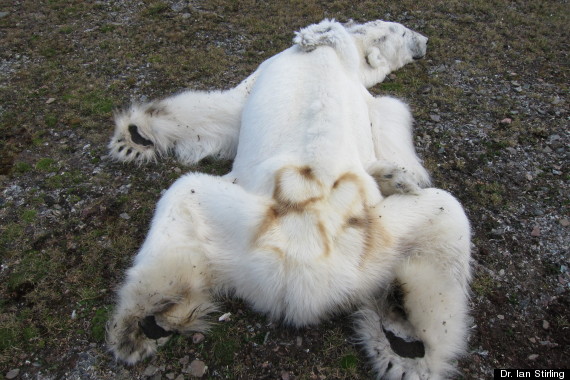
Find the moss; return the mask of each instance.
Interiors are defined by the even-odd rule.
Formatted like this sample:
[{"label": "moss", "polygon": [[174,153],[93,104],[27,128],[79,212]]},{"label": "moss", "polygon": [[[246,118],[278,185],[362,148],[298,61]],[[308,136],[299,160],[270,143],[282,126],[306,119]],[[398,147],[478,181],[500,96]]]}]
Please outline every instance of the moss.
[{"label": "moss", "polygon": [[9,350],[14,348],[20,342],[18,330],[16,327],[0,327],[0,352],[5,350]]},{"label": "moss", "polygon": [[110,312],[108,307],[104,307],[96,310],[94,315],[91,320],[91,335],[94,340],[98,342],[104,342],[105,339],[106,325]]},{"label": "moss", "polygon": [[340,361],[340,367],[347,370],[354,369],[357,367],[358,363],[358,358],[354,354],[350,354],[342,357]]},{"label": "moss", "polygon": [[208,342],[209,350],[211,350],[211,360],[215,361],[216,365],[224,366],[231,364],[234,359],[234,355],[240,347],[239,341],[239,337],[235,336],[235,331],[231,331],[231,324],[227,323],[222,323],[215,325],[208,335]]},{"label": "moss", "polygon": [[147,17],[156,17],[165,12],[169,9],[169,5],[165,3],[160,1],[159,2],[155,2],[146,7],[143,12],[143,15]]},{"label": "moss", "polygon": [[38,170],[44,172],[54,172],[58,170],[58,166],[55,160],[51,158],[42,158],[36,162],[35,167]]},{"label": "moss", "polygon": [[24,223],[28,223],[28,224],[33,222],[36,220],[37,212],[36,210],[23,210],[21,214],[21,218]]},{"label": "moss", "polygon": [[12,169],[14,173],[21,174],[29,172],[33,169],[32,165],[26,162],[17,162],[13,165]]},{"label": "moss", "polygon": [[493,293],[496,289],[497,285],[495,281],[488,275],[484,274],[478,274],[474,279],[471,286],[474,293],[480,296],[487,296]]}]

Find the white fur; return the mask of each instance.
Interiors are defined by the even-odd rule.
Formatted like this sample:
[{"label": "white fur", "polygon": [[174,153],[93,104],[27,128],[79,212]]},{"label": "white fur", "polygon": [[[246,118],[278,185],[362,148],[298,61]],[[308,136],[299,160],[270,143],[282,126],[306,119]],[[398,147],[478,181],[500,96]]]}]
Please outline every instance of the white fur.
[{"label": "white fur", "polygon": [[[191,165],[208,156],[233,160],[237,151],[242,109],[257,78],[273,60],[278,58],[279,54],[260,65],[258,69],[236,87],[229,90],[213,92],[189,90],[167,98],[143,104],[133,104],[128,110],[115,114],[115,132],[109,144],[109,154],[118,161],[143,163],[156,160],[157,156],[162,156],[173,153],[181,163]],[[396,23],[377,21],[361,24],[350,22],[344,26],[334,21],[326,20],[318,24],[312,25],[296,33],[294,41],[296,45],[290,49],[308,51],[322,45],[334,46],[338,51],[353,52],[344,56],[345,62],[367,88],[383,81],[386,75],[417,58],[424,56],[426,51],[427,38]],[[393,104],[399,101],[388,98],[376,98],[370,108],[372,113],[377,106],[380,111],[372,117],[374,136],[388,133],[397,133],[394,140],[399,141],[400,133],[384,124],[385,118],[402,117],[410,119],[399,123],[407,134],[412,121],[408,111],[402,112],[403,102],[391,111]],[[134,142],[128,126],[135,126],[140,136],[153,143],[146,146]],[[351,39],[340,38],[348,32]]]},{"label": "white fur", "polygon": [[[184,333],[206,329],[203,318],[216,307],[211,298],[220,292],[229,292],[247,301],[255,310],[298,327],[313,324],[337,312],[359,306],[357,333],[379,378],[442,379],[452,368],[451,361],[461,353],[465,342],[467,311],[467,289],[470,276],[470,226],[460,204],[449,194],[439,189],[422,189],[430,180],[415,153],[411,138],[411,117],[406,106],[392,98],[373,98],[363,85],[370,85],[370,74],[363,75],[364,54],[398,60],[377,68],[382,75],[412,60],[412,52],[386,53],[366,36],[391,27],[380,22],[346,26],[327,20],[299,31],[295,40],[298,44],[263,63],[251,79],[225,94],[236,102],[210,103],[208,94],[180,95],[168,101],[181,107],[168,106],[168,116],[141,116],[141,135],[157,144],[175,124],[190,125],[189,130],[207,135],[208,125],[193,122],[198,112],[200,120],[213,120],[220,114],[232,119],[240,98],[230,94],[237,90],[247,94],[240,112],[241,126],[220,123],[210,140],[188,139],[182,132],[172,139],[173,149],[180,143],[187,150],[199,150],[190,162],[204,153],[219,154],[219,146],[237,145],[232,171],[222,178],[193,172],[178,179],[159,201],[149,234],[122,286],[117,307],[108,327],[108,343],[117,358],[132,364],[156,351],[157,343],[143,334],[141,320],[152,315],[160,329]],[[422,358],[406,358],[391,349],[385,330],[407,340],[420,339],[426,347]],[[394,283],[399,283],[404,294],[402,307],[408,319],[389,312],[388,294]],[[118,121],[128,123],[143,110],[138,107]],[[158,120],[177,122],[156,127]]]}]

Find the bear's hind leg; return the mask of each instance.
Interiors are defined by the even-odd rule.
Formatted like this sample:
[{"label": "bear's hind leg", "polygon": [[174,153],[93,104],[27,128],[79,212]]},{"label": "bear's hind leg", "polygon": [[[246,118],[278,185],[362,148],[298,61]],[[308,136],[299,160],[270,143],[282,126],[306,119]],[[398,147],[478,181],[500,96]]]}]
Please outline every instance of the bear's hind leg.
[{"label": "bear's hind leg", "polygon": [[402,259],[394,271],[394,278],[400,289],[396,303],[385,293],[369,306],[362,310],[357,321],[357,333],[379,377],[385,379],[442,379],[454,372],[453,361],[463,354],[468,333],[468,286],[470,279],[470,230],[468,221],[459,203],[445,191],[434,189],[421,189],[417,195],[393,195],[384,199],[380,204],[380,216],[385,224],[393,227],[392,231],[402,253]]}]

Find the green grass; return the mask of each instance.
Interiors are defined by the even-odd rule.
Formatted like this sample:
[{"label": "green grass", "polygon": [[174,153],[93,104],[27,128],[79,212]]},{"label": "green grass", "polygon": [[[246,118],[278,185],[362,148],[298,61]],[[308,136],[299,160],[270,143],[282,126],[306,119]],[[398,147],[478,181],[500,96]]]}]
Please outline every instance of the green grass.
[{"label": "green grass", "polygon": [[91,335],[94,340],[98,342],[104,342],[105,340],[106,324],[110,314],[109,308],[104,307],[96,310],[94,315],[91,320]]},{"label": "green grass", "polygon": [[45,172],[54,172],[58,170],[58,166],[55,160],[51,158],[42,158],[36,162],[35,167],[38,171]]}]

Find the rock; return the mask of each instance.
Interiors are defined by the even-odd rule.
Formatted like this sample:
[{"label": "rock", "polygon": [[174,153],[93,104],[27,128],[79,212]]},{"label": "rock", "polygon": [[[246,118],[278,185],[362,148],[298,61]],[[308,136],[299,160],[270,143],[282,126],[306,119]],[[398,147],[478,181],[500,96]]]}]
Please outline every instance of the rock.
[{"label": "rock", "polygon": [[10,12],[0,12],[0,19],[5,17],[9,15]]},{"label": "rock", "polygon": [[180,1],[180,2],[175,3],[172,5],[171,6],[172,11],[177,12],[181,12],[186,6],[185,2],[184,1]]},{"label": "rock", "polygon": [[505,229],[503,228],[494,228],[496,229],[492,229],[490,233],[495,236],[500,236],[504,235],[505,231]]},{"label": "rock", "polygon": [[231,318],[231,312],[228,312],[219,317],[219,320],[220,322],[225,321],[229,321],[231,320],[230,316]]},{"label": "rock", "polygon": [[287,371],[285,371],[281,373],[281,379],[284,380],[290,380],[291,378],[291,376],[289,372]]},{"label": "rock", "polygon": [[541,231],[539,226],[534,226],[534,227],[531,233],[531,236],[535,237],[539,237],[541,235]]},{"label": "rock", "polygon": [[535,360],[540,356],[537,354],[532,354],[528,356],[528,360],[534,361]]},{"label": "rock", "polygon": [[121,213],[120,216],[120,218],[127,220],[131,219],[130,218],[130,216],[126,213]]},{"label": "rock", "polygon": [[188,368],[188,373],[192,376],[198,377],[202,377],[205,374],[207,367],[203,361],[197,360],[193,360],[190,364]]},{"label": "rock", "polygon": [[20,369],[13,369],[6,373],[5,378],[9,380],[14,379],[19,375]]},{"label": "rock", "polygon": [[501,120],[500,123],[501,124],[507,125],[512,123],[512,119],[510,118],[505,118]]},{"label": "rock", "polygon": [[179,362],[182,366],[186,366],[189,362],[189,356],[185,355],[187,356],[185,356],[179,360]]},{"label": "rock", "polygon": [[54,98],[49,98],[46,102],[46,104],[50,104],[54,102],[55,102],[56,99]]},{"label": "rock", "polygon": [[549,322],[545,320],[543,320],[542,323],[542,328],[546,330],[548,330],[550,325],[549,326]]},{"label": "rock", "polygon": [[205,336],[201,333],[194,333],[192,337],[192,341],[194,344],[198,344],[205,340]]},{"label": "rock", "polygon": [[158,370],[158,368],[152,365],[150,365],[144,370],[143,375],[144,376],[149,377],[155,375]]},{"label": "rock", "polygon": [[435,114],[431,114],[430,116],[431,120],[435,122],[439,122],[441,119],[440,115]]},{"label": "rock", "polygon": [[563,227],[567,227],[570,226],[570,220],[566,218],[562,218],[564,219],[560,219],[559,222]]}]

